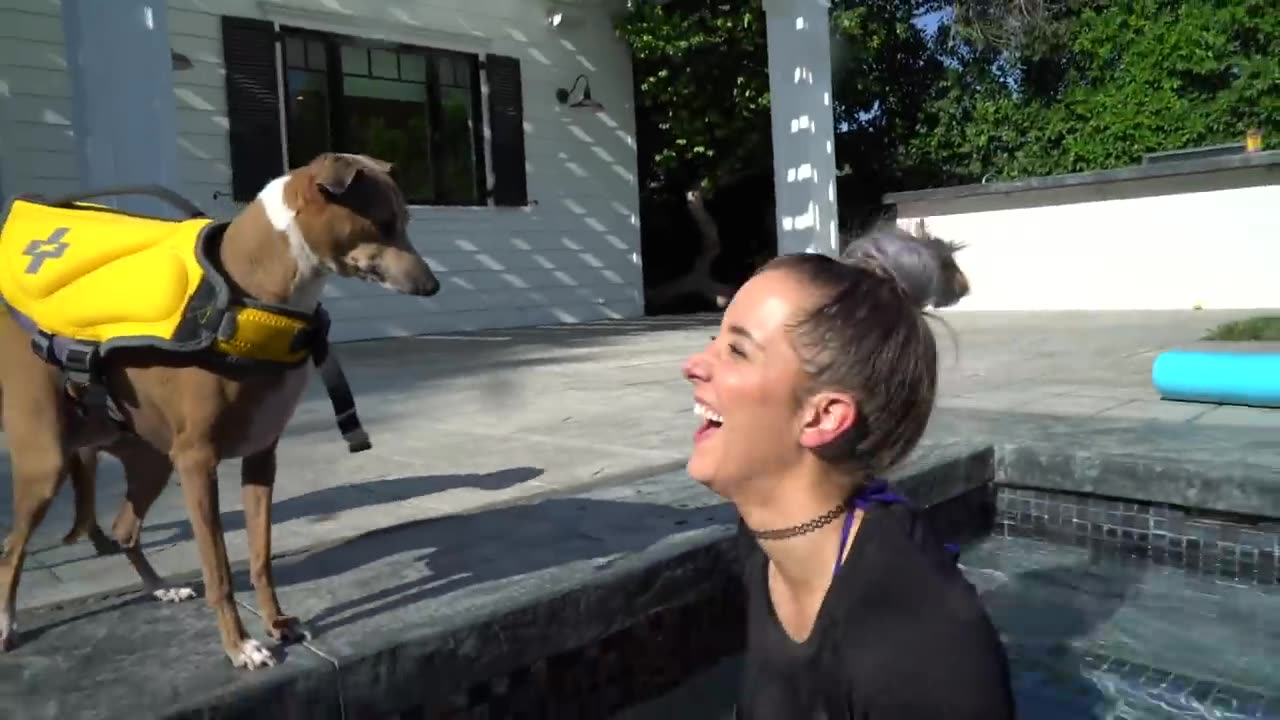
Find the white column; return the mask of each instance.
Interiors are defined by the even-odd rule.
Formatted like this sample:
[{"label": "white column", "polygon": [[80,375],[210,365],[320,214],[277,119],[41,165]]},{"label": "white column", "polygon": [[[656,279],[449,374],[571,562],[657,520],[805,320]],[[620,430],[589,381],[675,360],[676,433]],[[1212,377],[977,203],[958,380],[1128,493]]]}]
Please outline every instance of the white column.
[{"label": "white column", "polygon": [[829,0],[765,0],[771,105],[778,247],[778,253],[815,252],[833,255],[838,253],[833,117],[831,82]]},{"label": "white column", "polygon": [[[172,78],[172,61],[165,0],[61,0],[62,15],[73,102],[73,119],[81,188],[87,190],[126,185],[160,184],[179,191],[177,166],[177,113]],[[174,216],[168,205],[146,198],[108,198],[100,201],[126,210]]]}]

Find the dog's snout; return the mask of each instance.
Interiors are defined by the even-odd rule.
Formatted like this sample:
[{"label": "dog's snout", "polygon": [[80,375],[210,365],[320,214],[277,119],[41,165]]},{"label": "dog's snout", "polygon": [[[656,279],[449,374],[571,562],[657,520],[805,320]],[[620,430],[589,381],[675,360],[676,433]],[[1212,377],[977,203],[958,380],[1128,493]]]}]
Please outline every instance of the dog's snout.
[{"label": "dog's snout", "polygon": [[438,279],[433,274],[428,274],[417,286],[413,292],[413,294],[418,296],[429,297],[438,293],[441,287]]}]

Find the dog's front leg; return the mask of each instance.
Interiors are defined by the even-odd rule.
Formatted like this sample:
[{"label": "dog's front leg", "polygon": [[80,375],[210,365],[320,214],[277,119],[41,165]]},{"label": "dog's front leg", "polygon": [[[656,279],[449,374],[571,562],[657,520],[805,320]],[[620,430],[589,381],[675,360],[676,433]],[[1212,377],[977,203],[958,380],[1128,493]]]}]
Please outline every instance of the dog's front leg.
[{"label": "dog's front leg", "polygon": [[229,564],[220,520],[217,487],[217,455],[206,433],[201,437],[179,436],[170,456],[178,473],[201,560],[207,603],[214,610],[224,649],[234,666],[255,669],[276,664],[274,658],[266,648],[246,634],[235,604]]},{"label": "dog's front leg", "polygon": [[276,442],[257,454],[243,458],[242,463],[242,500],[249,550],[251,580],[256,592],[257,604],[262,615],[267,633],[278,642],[291,642],[305,639],[305,632],[296,618],[284,614],[279,605],[272,574],[271,525],[271,504],[276,471]]}]

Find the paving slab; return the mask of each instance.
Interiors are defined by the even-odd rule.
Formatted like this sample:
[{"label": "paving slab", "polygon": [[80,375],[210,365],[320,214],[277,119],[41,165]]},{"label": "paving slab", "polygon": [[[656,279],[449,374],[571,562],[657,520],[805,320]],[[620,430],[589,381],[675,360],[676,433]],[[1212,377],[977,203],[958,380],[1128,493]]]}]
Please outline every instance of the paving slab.
[{"label": "paving slab", "polygon": [[1274,429],[1180,422],[1164,422],[1123,418],[1083,417],[951,409],[935,413],[926,435],[928,442],[967,441],[990,442],[996,450],[996,482],[1035,488],[1096,494],[1272,518],[1280,518],[1280,448]]},{"label": "paving slab", "polygon": [[[346,717],[387,718],[412,706],[441,700],[476,682],[608,635],[661,607],[687,601],[711,582],[731,577],[727,551],[737,518],[731,506],[678,471],[469,513],[423,520],[335,541],[277,560],[274,573],[283,608],[304,621],[312,637],[304,644],[274,649],[284,655],[279,668],[251,673],[233,670],[220,649],[212,613],[201,599],[175,605],[130,596],[21,613],[22,646],[0,658],[0,720],[47,720],[205,716],[335,718],[345,706]],[[894,476],[906,494],[925,506],[990,481],[991,453],[981,447],[956,443],[930,450]],[[252,611],[255,601],[240,562],[233,578],[247,631],[266,641]]]},{"label": "paving slab", "polygon": [[[555,326],[532,327],[343,344],[337,347],[375,447],[366,453],[350,456],[336,433],[328,401],[314,382],[283,438],[275,507],[275,545],[282,553],[396,524],[482,508],[619,477],[632,477],[678,466],[687,454],[693,422],[688,384],[679,376],[679,361],[703,347],[719,321],[715,314]],[[1144,312],[1140,313],[942,313],[955,338],[938,325],[941,370],[938,419],[926,442],[960,439],[975,420],[960,420],[957,437],[944,432],[952,413],[1016,412],[1045,420],[1010,423],[1059,435],[1057,420],[1068,418],[1155,422],[1149,435],[1166,437],[1177,426],[1193,428],[1182,434],[1203,460],[1255,451],[1257,445],[1205,440],[1211,428],[1264,432],[1280,428],[1280,412],[1206,406],[1198,416],[1186,405],[1159,401],[1150,385],[1150,362],[1164,348],[1194,347],[1207,328],[1257,311]],[[34,539],[28,567],[35,570],[18,595],[20,608],[133,588],[133,577],[121,557],[95,558],[87,542],[64,548],[59,541],[71,522],[70,492],[63,489]],[[168,574],[195,570],[198,566],[179,489],[173,482],[149,515],[143,539],[157,567]],[[246,551],[240,509],[237,462],[223,463],[219,497],[232,558],[242,559]],[[119,466],[104,458],[97,487],[99,518],[108,527],[124,491]],[[11,515],[11,490],[6,482],[0,492],[0,524]],[[1158,448],[1180,452],[1188,443],[1151,439]],[[0,476],[8,476],[8,452],[0,454]],[[1114,445],[1107,436],[1088,437],[1089,442]]]}]

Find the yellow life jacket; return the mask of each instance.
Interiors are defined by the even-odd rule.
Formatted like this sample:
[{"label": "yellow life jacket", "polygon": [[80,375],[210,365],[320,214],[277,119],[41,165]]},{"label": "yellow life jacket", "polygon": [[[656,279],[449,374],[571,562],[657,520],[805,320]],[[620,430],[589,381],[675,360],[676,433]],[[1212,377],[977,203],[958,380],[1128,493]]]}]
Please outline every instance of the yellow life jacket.
[{"label": "yellow life jacket", "polygon": [[[146,190],[171,201],[180,199],[192,216],[182,221],[138,215],[79,200],[50,201],[30,195],[14,198],[0,228],[0,305],[33,337],[33,347],[47,362],[94,379],[95,365],[118,349],[144,347],[198,357],[205,361],[239,367],[294,367],[311,357],[320,370],[343,432],[355,452],[368,448],[368,441],[359,425],[349,387],[327,345],[328,315],[319,306],[313,314],[257,301],[232,291],[221,267],[218,250],[229,223],[206,218],[194,205],[162,188]],[[83,195],[123,194],[134,191],[107,191]]]},{"label": "yellow life jacket", "polygon": [[142,345],[183,352],[212,350],[231,359],[291,366],[306,360],[310,350],[306,337],[314,316],[250,301],[234,303],[212,250],[228,225],[205,217],[175,220],[134,215],[98,205],[74,201],[64,208],[21,196],[13,201],[0,234],[0,298],[38,329],[56,337],[94,344],[104,356],[117,347]]}]

